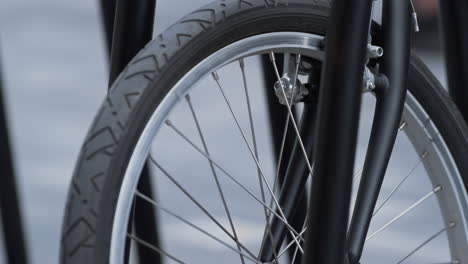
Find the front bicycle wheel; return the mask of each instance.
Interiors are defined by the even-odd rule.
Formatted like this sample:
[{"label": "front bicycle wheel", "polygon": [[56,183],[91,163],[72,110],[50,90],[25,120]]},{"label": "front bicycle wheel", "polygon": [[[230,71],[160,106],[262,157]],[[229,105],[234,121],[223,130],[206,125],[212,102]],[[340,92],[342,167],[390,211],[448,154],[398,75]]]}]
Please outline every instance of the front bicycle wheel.
[{"label": "front bicycle wheel", "polygon": [[[61,253],[61,263],[121,263],[136,262],[135,246],[148,248],[165,262],[188,263],[264,263],[258,256],[262,248],[271,247],[271,260],[277,263],[299,263],[302,253],[303,235],[307,228],[305,215],[294,223],[288,221],[278,203],[279,179],[289,159],[284,142],[289,134],[304,147],[306,157],[308,138],[296,136],[309,123],[299,120],[314,108],[316,91],[323,54],[321,42],[326,32],[328,1],[293,0],[289,1],[243,0],[238,1],[217,1],[190,14],[161,34],[133,59],[114,84],[96,117],[84,144],[73,176],[64,223]],[[362,263],[468,263],[467,240],[468,199],[466,193],[468,166],[464,161],[468,152],[468,135],[466,126],[452,102],[425,66],[412,56],[409,75],[409,89],[399,134],[367,239]],[[146,202],[157,212],[160,243],[155,246],[134,235],[132,211],[136,199]],[[356,169],[361,167],[372,123],[374,97],[367,92],[364,96]],[[271,145],[273,131],[268,121],[273,108],[265,101],[273,95],[278,99],[274,107],[288,110],[288,115],[282,121],[280,148]],[[137,189],[140,172],[147,161],[150,165],[156,197],[148,197]],[[278,218],[286,227],[285,239],[275,244],[263,244],[272,218]],[[294,87],[284,91],[263,79],[266,66],[275,78],[282,79],[280,87]],[[312,162],[304,156],[307,174]],[[356,171],[354,183],[359,184],[360,169]]]}]

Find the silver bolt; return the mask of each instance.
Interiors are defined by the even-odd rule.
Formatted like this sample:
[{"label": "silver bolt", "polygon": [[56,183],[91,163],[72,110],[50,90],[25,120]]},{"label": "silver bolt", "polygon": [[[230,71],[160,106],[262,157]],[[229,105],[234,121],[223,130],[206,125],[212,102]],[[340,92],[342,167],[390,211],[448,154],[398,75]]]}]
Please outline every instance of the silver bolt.
[{"label": "silver bolt", "polygon": [[368,52],[369,59],[370,58],[377,58],[382,56],[384,52],[383,48],[374,45],[368,44],[367,48]]}]

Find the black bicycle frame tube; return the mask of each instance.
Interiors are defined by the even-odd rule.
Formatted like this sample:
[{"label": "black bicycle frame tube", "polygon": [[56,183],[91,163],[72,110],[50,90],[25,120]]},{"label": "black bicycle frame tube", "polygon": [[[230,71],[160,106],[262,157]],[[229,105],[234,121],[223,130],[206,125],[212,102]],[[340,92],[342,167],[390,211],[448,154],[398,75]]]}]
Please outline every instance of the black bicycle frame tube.
[{"label": "black bicycle frame tube", "polygon": [[110,70],[110,84],[114,81],[123,69],[136,54],[152,39],[153,31],[153,27],[155,16],[156,0],[139,0],[135,1],[125,0],[117,0],[112,41],[111,61]]},{"label": "black bicycle frame tube", "polygon": [[317,127],[314,154],[314,172],[311,191],[307,234],[304,248],[305,254],[303,263],[308,264],[318,263],[323,264],[333,264],[342,263],[345,259],[345,244],[349,210],[359,116],[362,92],[363,74],[366,57],[366,50],[371,18],[372,0],[360,0],[356,1],[340,0],[334,0],[332,5],[326,44],[326,52],[319,98]]},{"label": "black bicycle frame tube", "polygon": [[450,95],[465,119],[468,123],[468,47],[468,31],[465,29],[468,24],[468,0],[444,0],[439,1],[442,29],[443,44],[444,48],[446,63],[446,69],[448,80],[448,87]]},{"label": "black bicycle frame tube", "polygon": [[112,40],[114,27],[114,23],[116,6],[116,0],[100,0],[100,7],[102,20],[102,24],[104,29],[106,44],[107,52],[110,60],[112,45]]},{"label": "black bicycle frame tube", "polygon": [[[156,4],[156,0],[139,0],[135,1],[125,0],[119,0],[113,3],[109,0],[101,0],[101,5],[107,41],[112,39],[112,44],[108,43],[108,47],[112,46],[111,54],[109,86],[113,83],[119,74],[130,61],[152,38]],[[134,212],[135,231],[138,237],[154,246],[159,247],[159,234],[157,228],[157,217],[153,207],[144,201],[137,199],[135,203]],[[149,168],[145,164],[138,185],[138,189],[148,197],[154,197],[150,176]],[[138,256],[141,263],[163,263],[160,254],[156,254],[151,250],[146,247],[138,246]],[[112,36],[110,30],[113,26],[113,31]],[[115,13],[114,19],[110,17]],[[127,246],[126,251],[130,248]]]},{"label": "black bicycle frame tube", "polygon": [[384,55],[381,70],[388,78],[388,84],[384,82],[376,87],[375,94],[377,99],[373,125],[367,152],[352,220],[350,226],[347,246],[349,263],[355,264],[359,263],[373,213],[394,145],[401,119],[407,88],[407,80],[410,50],[410,33],[411,23],[410,16],[411,12],[410,3],[406,1],[384,0],[382,26]]},{"label": "black bicycle frame tube", "polygon": [[4,243],[6,254],[6,259],[8,263],[23,264],[28,263],[28,258],[20,205],[16,181],[13,158],[11,150],[7,121],[6,108],[4,104],[2,80],[1,71],[0,74],[0,155],[1,159],[0,164],[1,181],[0,188],[0,200],[1,220],[4,237]]}]

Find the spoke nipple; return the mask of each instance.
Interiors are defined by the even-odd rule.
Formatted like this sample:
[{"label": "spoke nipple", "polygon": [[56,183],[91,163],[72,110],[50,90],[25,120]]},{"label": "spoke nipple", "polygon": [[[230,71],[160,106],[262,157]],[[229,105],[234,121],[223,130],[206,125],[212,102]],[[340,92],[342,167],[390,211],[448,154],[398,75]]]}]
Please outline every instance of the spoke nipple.
[{"label": "spoke nipple", "polygon": [[190,96],[188,93],[185,97],[186,100],[189,101],[191,100]]},{"label": "spoke nipple", "polygon": [[414,12],[411,14],[413,26],[414,32],[419,32],[420,30],[418,20],[417,14],[418,13]]},{"label": "spoke nipple", "polygon": [[273,52],[270,52],[269,55],[271,62],[275,62],[275,57]]},{"label": "spoke nipple", "polygon": [[244,60],[242,57],[240,60],[239,58],[239,63],[241,68],[244,69],[245,65]]},{"label": "spoke nipple", "polygon": [[219,77],[216,71],[212,72],[212,74],[213,78],[217,81],[219,81]]},{"label": "spoke nipple", "polygon": [[301,54],[297,54],[296,59],[296,65],[299,65],[301,60]]},{"label": "spoke nipple", "polygon": [[433,190],[435,194],[436,193],[441,190],[442,190],[442,186],[440,185],[436,186]]},{"label": "spoke nipple", "polygon": [[448,224],[448,228],[454,228],[456,226],[456,222],[455,221],[452,221]]},{"label": "spoke nipple", "polygon": [[427,157],[428,156],[428,152],[426,151],[424,151],[421,156],[421,159],[423,159]]},{"label": "spoke nipple", "polygon": [[166,125],[167,125],[171,127],[173,127],[173,125],[171,121],[169,120],[167,120],[165,121]]},{"label": "spoke nipple", "polygon": [[402,121],[399,128],[399,131],[402,131],[407,125],[406,121]]}]

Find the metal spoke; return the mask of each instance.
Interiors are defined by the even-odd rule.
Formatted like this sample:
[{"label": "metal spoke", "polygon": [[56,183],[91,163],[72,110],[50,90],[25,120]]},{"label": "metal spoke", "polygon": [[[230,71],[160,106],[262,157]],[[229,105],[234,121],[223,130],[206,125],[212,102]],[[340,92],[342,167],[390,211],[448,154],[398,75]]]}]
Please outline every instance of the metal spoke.
[{"label": "metal spoke", "polygon": [[[363,169],[363,167],[362,167],[354,174],[352,182],[354,183],[357,178],[362,175]],[[406,121],[402,121],[400,124],[399,128],[397,132],[399,133],[400,132],[405,128],[407,124]]]},{"label": "metal spoke", "polygon": [[[286,117],[286,119],[285,126],[283,130],[283,134],[280,149],[278,156],[276,173],[273,184],[273,190],[275,190],[278,183],[280,170],[281,168],[281,164],[283,157],[284,149],[290,121],[290,117],[289,113]],[[296,65],[295,69],[294,78],[295,80],[297,78],[301,55],[299,54],[298,53],[296,60]],[[290,101],[290,106],[292,105],[293,99],[295,94],[296,82],[294,82],[294,85],[291,98]],[[285,53],[284,55],[284,59],[285,63],[286,65],[286,61],[290,59],[290,55],[289,53]],[[273,207],[273,199],[270,199],[269,207]],[[267,220],[268,226],[265,228],[269,227],[269,220],[270,216],[269,212],[267,216]],[[273,253],[276,254],[276,250],[274,248]],[[271,230],[270,233],[270,239],[273,240],[271,237]],[[275,256],[276,262],[278,262],[278,258],[277,260]],[[264,232],[265,234],[266,230],[266,228]]]},{"label": "metal spoke", "polygon": [[361,176],[361,175],[363,171],[363,167],[361,167],[361,169],[357,171],[353,177],[352,183],[353,181],[353,184],[355,180],[360,176]]},{"label": "metal spoke", "polygon": [[295,248],[297,249],[295,249],[291,263],[294,264],[297,256],[298,254],[298,247]]},{"label": "metal spoke", "polygon": [[228,107],[231,114],[235,122],[237,127],[240,132],[247,147],[248,148],[251,155],[263,180],[267,186],[271,195],[275,200],[276,204],[279,208],[280,212],[282,211],[280,207],[278,202],[277,202],[273,191],[269,185],[257,158],[256,157],[254,152],[251,147],[243,130],[241,127],[237,117],[236,116],[228,99],[220,83],[218,74],[216,72],[212,72],[212,75],[219,89],[220,90],[225,102]]},{"label": "metal spoke", "polygon": [[[245,94],[250,126],[251,133],[254,151],[255,158],[258,160],[259,159],[258,154],[258,150],[255,131],[253,122],[253,118],[251,106],[246,77],[245,70],[245,64],[243,59],[239,59],[239,65],[241,69],[242,76]],[[261,172],[259,168],[257,168],[257,172],[259,180],[261,194],[262,196],[262,201],[265,202],[265,195],[261,176]],[[267,214],[267,213],[266,209],[265,212],[265,218]]]},{"label": "metal spoke", "polygon": [[424,196],[412,205],[406,209],[394,218],[388,222],[380,228],[366,238],[366,242],[367,241],[382,231],[395,222],[422,203],[423,202],[430,197],[435,194],[443,188],[439,185],[440,186],[435,187],[432,191]]},{"label": "metal spoke", "polygon": [[[252,112],[250,99],[247,82],[245,70],[245,64],[242,58],[239,61],[239,65],[241,70],[244,88],[249,119],[250,128],[253,145],[254,149],[254,153],[257,160],[259,159],[258,152],[256,137],[253,121],[253,117]],[[257,167],[257,172],[259,183],[262,201],[266,202],[264,189],[260,171]],[[270,225],[268,219],[269,215],[268,211],[264,208],[264,215],[266,223],[265,227],[268,231],[270,238],[272,238]],[[277,261],[276,250],[273,250],[275,260]],[[275,187],[273,184],[273,191]],[[270,207],[272,206],[270,203]]]},{"label": "metal spoke", "polygon": [[[311,165],[301,137],[296,121],[294,117],[291,108],[291,104],[287,101],[289,100],[285,100],[288,110],[289,115],[294,128],[300,145],[305,159],[311,176],[313,171],[313,170]],[[275,73],[280,84],[284,98],[287,98],[286,92],[285,92],[283,84],[281,81],[281,79],[273,52],[269,52],[270,59],[275,69]],[[300,55],[299,58],[300,60]]]},{"label": "metal spoke", "polygon": [[[290,119],[289,115],[287,115],[285,125],[285,127],[283,131],[283,135],[281,144],[280,148],[280,152],[278,156],[277,164],[277,168],[275,177],[273,185],[273,189],[275,189],[278,181],[281,165],[282,158],[284,150],[286,138],[287,136]],[[270,206],[272,206],[272,201],[270,201]]]},{"label": "metal spoke", "polygon": [[150,162],[154,164],[159,170],[163,172],[164,175],[178,188],[201,210],[213,221],[216,225],[238,245],[240,251],[240,248],[244,249],[248,254],[255,258],[255,255],[251,252],[239,241],[237,236],[231,234],[220,222],[216,220],[214,216],[208,212],[208,210],[201,205],[177,180],[173,177],[160,165],[156,162],[154,158],[150,155],[149,158]]},{"label": "metal spoke", "polygon": [[428,152],[424,152],[420,157],[418,161],[411,169],[408,173],[395,187],[384,200],[375,210],[372,216],[373,218],[380,210],[390,199],[395,193],[402,185],[415,171],[418,167],[428,155]]},{"label": "metal spoke", "polygon": [[225,242],[201,228],[197,226],[189,221],[167,209],[159,204],[158,202],[137,191],[134,193],[139,197],[148,202],[157,208],[177,219],[200,232],[216,241],[227,248],[242,255],[246,258],[256,263],[261,263],[255,258],[250,257],[250,256],[245,254],[237,249],[231,246]]},{"label": "metal spoke", "polygon": [[[242,75],[243,83],[246,99],[247,108],[248,112],[251,135],[253,144],[254,154],[257,160],[259,159],[258,154],[258,150],[255,131],[253,122],[253,118],[251,106],[246,77],[245,70],[245,64],[243,59],[239,59],[239,64],[241,71]],[[262,197],[262,199],[265,203],[265,197],[262,180],[261,177],[261,173],[259,168],[257,168],[257,172],[259,180],[260,185],[260,189]],[[265,213],[266,215],[266,210]]]},{"label": "metal spoke", "polygon": [[[288,244],[287,244],[285,248],[278,254],[278,258],[279,258],[284,254],[286,253],[288,249],[292,247],[292,245],[296,244],[292,241]],[[298,236],[302,236],[305,232],[307,229],[307,227],[304,227],[301,232],[300,232]]]},{"label": "metal spoke", "polygon": [[[286,116],[286,120],[280,149],[280,152],[278,156],[277,165],[277,169],[274,181],[273,188],[274,190],[276,187],[279,176],[281,163],[283,155],[285,144],[286,139],[288,131],[290,119],[290,115],[289,114]],[[296,65],[295,69],[294,80],[297,79],[300,61],[301,61],[301,54],[298,54],[296,58]],[[296,82],[294,82],[293,87],[292,96],[291,94],[290,104],[288,108],[291,108],[292,106],[293,99],[295,94]],[[289,53],[286,53],[285,52],[285,57],[284,61],[289,60]],[[270,206],[272,206],[272,201],[270,201]],[[288,54],[288,56],[286,56],[286,54]],[[286,97],[285,100],[287,99]]]},{"label": "metal spoke", "polygon": [[406,121],[402,121],[399,127],[398,132],[402,131],[407,125],[407,122]]},{"label": "metal spoke", "polygon": [[449,229],[454,227],[455,226],[455,222],[450,222],[449,225],[443,228],[427,239],[422,243],[418,246],[412,251],[398,262],[396,263],[399,264],[400,264],[410,257],[415,253],[418,251],[427,244]]},{"label": "metal spoke", "polygon": [[[298,236],[302,236],[305,232],[307,229],[306,225],[308,221],[308,212],[305,217],[304,222],[302,226],[301,231],[298,235]],[[280,253],[278,257],[279,258],[294,244],[292,240]],[[296,247],[296,251],[300,248]]]},{"label": "metal spoke", "polygon": [[[245,143],[250,153],[252,158],[256,164],[261,176],[269,191],[271,196],[275,203],[279,212],[285,221],[288,222],[286,217],[269,183],[265,176],[265,174],[262,169],[257,158],[256,158],[254,153],[238,120],[226,95],[220,83],[218,74],[214,71],[212,75],[223,97],[225,102],[228,107],[237,127],[240,132]],[[300,243],[295,238],[294,234],[289,230],[292,236],[295,240],[300,248]],[[302,247],[301,250],[302,252]]]},{"label": "metal spoke", "polygon": [[[227,203],[221,186],[216,172],[213,163],[210,161],[208,161],[213,177],[216,183],[217,188],[223,204],[229,222],[239,251],[241,251],[240,244],[233,222]],[[195,112],[189,95],[186,95],[185,98],[190,110],[195,123],[197,128],[198,133],[202,142],[203,147],[205,152],[209,155],[209,151],[202,131],[196,114]],[[242,255],[240,255],[241,261],[244,264],[246,263]]]},{"label": "metal spoke", "polygon": [[[279,176],[282,158],[282,157],[284,150],[285,143],[288,130],[289,120],[289,115],[287,115],[286,122],[284,130],[281,144],[280,151],[277,163],[277,169],[273,185],[273,190],[275,190],[278,183]],[[266,217],[266,219],[267,224],[266,228],[270,229],[270,218],[271,216],[269,211]],[[273,250],[273,252],[275,256],[276,263],[280,263],[276,255],[276,249],[275,249],[272,244]],[[270,199],[269,207],[273,207],[273,199]],[[271,231],[269,231],[269,234],[271,242],[273,243],[272,234],[271,236]],[[267,229],[265,229],[264,234],[266,230]]]},{"label": "metal spoke", "polygon": [[[297,245],[294,251],[293,257],[291,261],[292,264],[294,264],[298,253],[299,247],[298,249]],[[301,233],[305,232],[307,228],[306,225],[308,221],[308,213],[305,218]],[[284,251],[280,254],[280,256],[285,253],[288,248],[292,246],[292,243],[290,243],[290,244],[286,246]]]},{"label": "metal spoke", "polygon": [[[249,93],[247,83],[244,60],[241,58],[239,61],[239,65],[241,70],[243,82],[244,89],[246,98],[246,102],[248,111],[250,127],[255,156],[259,160],[255,131],[253,122],[253,118]],[[257,173],[259,181],[260,188],[262,201],[266,203],[264,188],[260,170],[257,167]],[[269,212],[264,208],[264,214],[266,223],[265,228],[269,236],[272,241],[271,229],[269,221]],[[278,262],[276,250],[273,250],[274,259]],[[275,190],[276,178],[273,187],[273,191]],[[272,205],[270,202],[270,208]],[[273,247],[274,249],[274,245],[270,245]]]},{"label": "metal spoke", "polygon": [[185,264],[186,263],[182,261],[168,253],[161,249],[156,247],[149,243],[133,235],[134,234],[127,233],[127,236],[131,239],[135,241],[135,242],[148,248],[152,250],[173,260],[178,263],[183,264]]},{"label": "metal spoke", "polygon": [[[205,153],[192,141],[176,127],[174,125],[170,120],[166,120],[165,124],[170,127],[188,143],[196,150],[202,155],[209,160],[213,162],[213,165],[217,167],[220,170],[230,179],[237,185],[242,189],[247,192],[250,196],[265,207],[269,211],[274,215],[289,228],[289,230],[297,235],[298,234],[283,217],[279,215],[271,208],[253,193],[253,191],[246,187],[237,180],[208,155]],[[304,240],[304,237],[300,237],[301,240]]]}]

